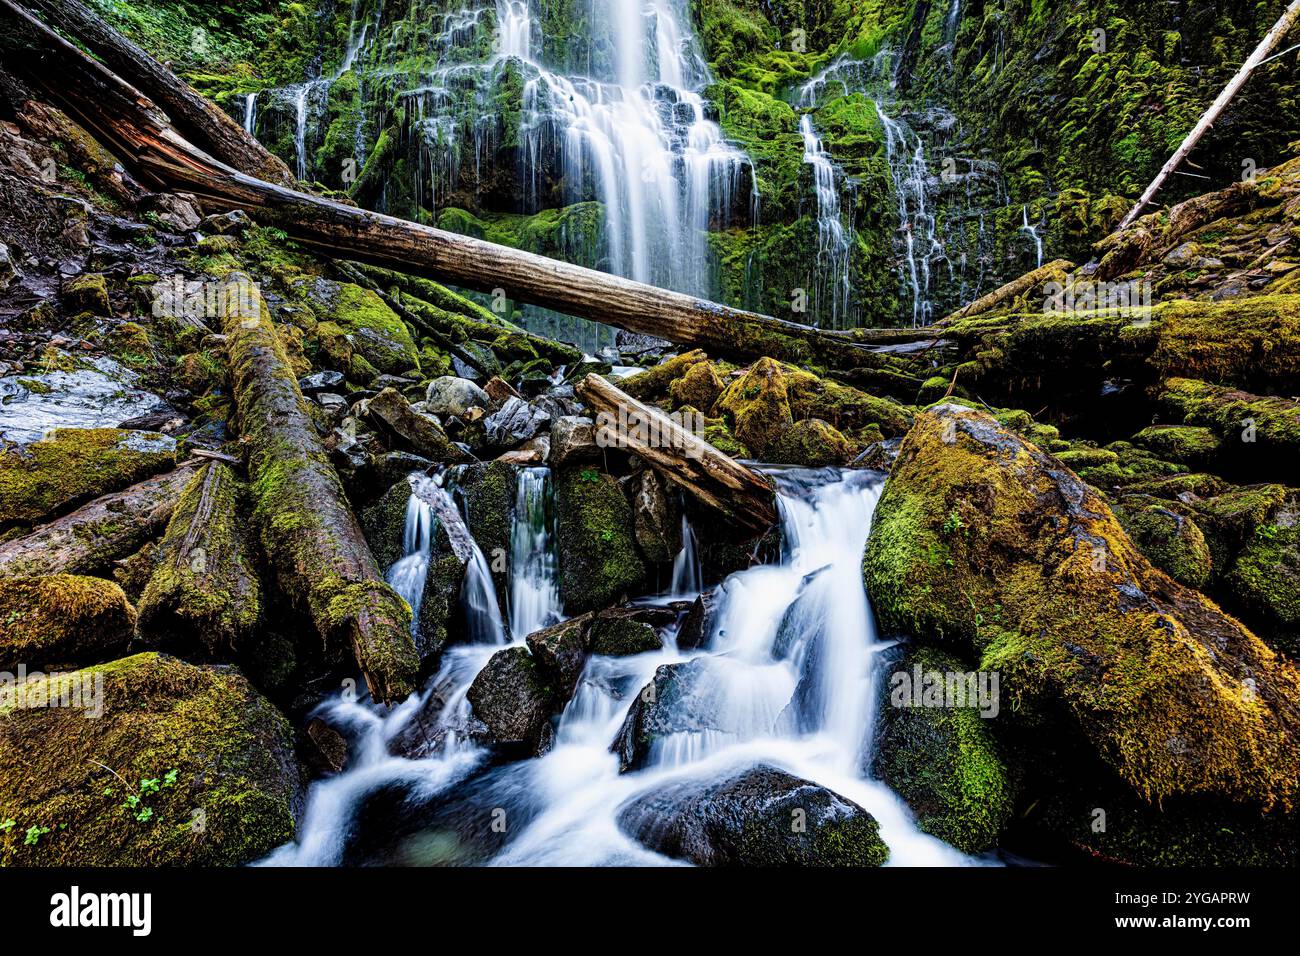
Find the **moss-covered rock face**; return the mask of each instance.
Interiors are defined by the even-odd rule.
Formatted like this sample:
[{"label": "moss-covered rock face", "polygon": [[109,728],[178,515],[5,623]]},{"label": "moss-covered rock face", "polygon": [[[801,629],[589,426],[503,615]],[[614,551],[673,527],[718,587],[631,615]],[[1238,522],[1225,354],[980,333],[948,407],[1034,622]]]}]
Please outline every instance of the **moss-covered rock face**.
[{"label": "moss-covered rock face", "polygon": [[1136,549],[1099,496],[1056,461],[975,410],[944,404],[919,415],[902,448],[881,498],[864,560],[864,578],[884,628],[957,648],[987,670],[1000,670],[1005,712],[1017,720],[1061,721],[1066,732],[1080,737],[1140,796],[1153,802],[1178,794],[1204,794],[1267,807],[1293,800],[1299,759],[1294,726],[1300,683],[1295,670],[1206,598],[1155,570]]},{"label": "moss-covered rock face", "polygon": [[[761,765],[717,783],[688,782],[672,784],[635,799],[618,813],[619,827],[656,852],[704,866],[880,866],[888,859],[889,851],[879,835],[878,823],[866,810],[827,789],[770,766]],[[801,820],[802,826],[792,826],[792,820]]]},{"label": "moss-covered rock face", "polygon": [[[336,283],[317,278],[302,278],[294,284],[296,292],[312,305],[320,322],[327,327],[316,329],[322,345],[338,363],[342,363],[345,347],[337,338],[341,331],[352,351],[380,373],[400,374],[419,369],[418,351],[407,326],[373,291],[349,283]],[[350,372],[351,359],[339,371]]]},{"label": "moss-covered rock face", "polygon": [[1238,473],[1269,475],[1300,464],[1300,406],[1290,398],[1268,397],[1185,378],[1172,378],[1164,382],[1159,401],[1171,416],[1188,425],[1208,428],[1221,440],[1223,453]]},{"label": "moss-covered rock face", "polygon": [[0,861],[8,865],[55,866],[213,866],[247,864],[293,838],[295,806],[300,794],[300,776],[288,722],[232,667],[198,667],[156,654],[143,654],[74,673],[78,687],[99,689],[102,715],[92,720],[79,708],[18,706],[61,693],[55,678],[43,678],[16,691],[0,722],[0,819],[16,822],[0,835]]},{"label": "moss-covered rock face", "polygon": [[[971,700],[972,706],[926,706],[913,675],[937,674],[946,683],[948,675],[966,675],[971,669],[954,656],[931,648],[908,647],[888,670],[880,704],[872,772],[909,803],[921,829],[968,853],[980,853],[993,846],[1012,813],[1015,790],[992,731],[994,720],[984,718]],[[906,685],[913,693],[897,693]]]},{"label": "moss-covered rock face", "polygon": [[1115,509],[1116,518],[1145,557],[1176,580],[1192,588],[1203,589],[1209,582],[1213,568],[1212,556],[1203,533],[1186,508],[1145,501],[1137,497],[1124,499]]},{"label": "moss-covered rock face", "polygon": [[835,428],[822,420],[813,418],[796,422],[779,438],[772,452],[772,461],[809,467],[844,466],[853,455],[853,445]]},{"label": "moss-covered rock face", "polygon": [[22,663],[30,670],[86,664],[111,658],[125,651],[132,638],[136,622],[136,612],[119,586],[104,579],[69,575],[52,575],[45,577],[0,578],[0,670],[13,671]]},{"label": "moss-covered rock face", "polygon": [[161,434],[114,429],[59,429],[46,439],[0,454],[0,528],[13,523],[32,523],[44,520],[97,496],[126,487],[165,469],[175,462],[175,440]]},{"label": "moss-covered rock face", "polygon": [[507,606],[509,590],[508,558],[511,552],[511,529],[517,482],[517,470],[504,462],[490,462],[459,467],[455,470],[452,480],[456,496],[462,503],[467,525],[488,561],[502,608]]},{"label": "moss-covered rock face", "polygon": [[622,595],[635,592],[646,580],[646,566],[636,546],[634,518],[631,507],[617,481],[611,476],[590,467],[571,466],[560,470],[555,477],[561,596],[568,613],[576,613],[610,606]]},{"label": "moss-covered rock face", "polygon": [[1227,577],[1226,585],[1235,600],[1274,645],[1293,657],[1300,653],[1300,492],[1290,491],[1282,507],[1274,512],[1269,521],[1258,525],[1237,556]]},{"label": "moss-covered rock face", "polygon": [[551,713],[560,705],[555,686],[525,647],[515,646],[496,652],[466,692],[474,714],[487,728],[488,738],[495,743],[522,745],[535,752],[542,743]]}]

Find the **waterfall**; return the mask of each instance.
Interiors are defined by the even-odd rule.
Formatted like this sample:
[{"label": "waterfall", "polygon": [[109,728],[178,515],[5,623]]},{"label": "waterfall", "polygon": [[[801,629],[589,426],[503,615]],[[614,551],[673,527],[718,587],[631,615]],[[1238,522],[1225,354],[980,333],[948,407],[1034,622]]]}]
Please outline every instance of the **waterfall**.
[{"label": "waterfall", "polygon": [[[815,313],[820,321],[825,321],[829,311],[830,327],[838,328],[847,317],[851,287],[850,265],[851,241],[841,217],[841,206],[837,177],[838,170],[825,150],[813,124],[812,114],[806,113],[800,118],[800,130],[804,145],[804,162],[812,167],[817,208],[818,250],[816,266]],[[823,298],[830,299],[828,311]]]},{"label": "waterfall", "polygon": [[[403,537],[403,555],[388,571],[386,579],[389,584],[412,608],[413,616],[412,629],[417,627],[431,553],[434,516],[431,506],[416,494],[412,493],[407,505]],[[412,477],[412,481],[433,481],[420,477]]]},{"label": "waterfall", "polygon": [[876,110],[885,133],[887,158],[894,184],[899,222],[899,246],[903,261],[902,273],[906,290],[910,293],[913,326],[929,325],[933,318],[933,304],[931,296],[931,260],[944,258],[944,250],[937,238],[935,216],[929,202],[929,175],[922,141],[907,125],[888,116],[877,100]]},{"label": "waterfall", "polygon": [[251,135],[255,133],[256,117],[256,105],[258,94],[256,91],[245,95],[244,100],[244,107],[243,128]]},{"label": "waterfall", "polygon": [[1036,263],[1036,267],[1041,267],[1043,263],[1044,252],[1043,243],[1036,226],[1031,224],[1029,220],[1027,204],[1022,207],[1022,218],[1023,224],[1020,231],[1028,235],[1033,241],[1035,245]]},{"label": "waterfall", "polygon": [[[774,472],[785,544],[779,562],[733,574],[723,585],[707,647],[684,655],[669,642],[660,650],[627,657],[591,657],[558,723],[553,749],[540,758],[511,763],[476,781],[475,801],[514,808],[508,841],[493,863],[534,865],[660,864],[668,862],[622,833],[615,819],[626,802],[673,781],[723,779],[746,767],[766,762],[823,785],[864,807],[877,819],[893,865],[949,865],[975,862],[918,829],[903,802],[881,783],[867,778],[885,643],[878,638],[861,575],[862,555],[881,487],[881,476],[869,472],[791,469]],[[324,709],[335,725],[346,725],[357,739],[348,771],[313,784],[298,841],[275,852],[267,864],[326,865],[340,861],[349,845],[349,824],[369,794],[393,785],[409,791],[408,801],[445,802],[487,756],[462,734],[472,718],[465,691],[499,644],[452,647],[423,695],[387,716],[354,702],[335,700]],[[709,731],[668,733],[658,739],[643,770],[621,774],[610,744],[640,691],[662,666],[689,662],[701,677],[696,691],[673,696],[673,720],[705,719]],[[442,743],[432,756],[417,760],[392,757],[386,743],[431,699],[442,706],[433,732]],[[419,550],[422,531],[417,517],[409,550]]]},{"label": "waterfall", "polygon": [[562,608],[559,593],[551,478],[549,468],[533,467],[519,470],[511,537],[510,590],[510,632],[518,640],[562,620]]},{"label": "waterfall", "polygon": [[703,587],[701,566],[697,551],[695,535],[687,517],[684,513],[681,520],[681,532],[683,547],[675,557],[669,596],[677,599],[692,598],[699,594]]}]

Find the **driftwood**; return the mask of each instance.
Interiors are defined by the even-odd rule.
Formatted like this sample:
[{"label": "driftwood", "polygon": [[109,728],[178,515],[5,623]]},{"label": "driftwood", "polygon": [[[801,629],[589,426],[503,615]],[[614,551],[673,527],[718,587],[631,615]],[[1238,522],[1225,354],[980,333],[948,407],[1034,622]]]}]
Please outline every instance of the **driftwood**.
[{"label": "driftwood", "polygon": [[244,209],[261,222],[281,228],[300,243],[335,257],[371,263],[481,291],[503,290],[510,298],[682,344],[706,348],[713,354],[751,359],[766,356],[795,364],[865,372],[888,369],[888,361],[848,334],[823,330],[714,303],[601,272],[360,209],[250,176],[189,142],[152,100],[104,65],[84,55],[11,0],[0,0],[1,41],[6,63],[137,170],[141,179],[163,188],[192,192],[211,207]]},{"label": "driftwood", "polygon": [[256,568],[256,560],[244,517],[247,489],[228,465],[214,460],[195,475],[182,494],[158,550],[154,570],[138,604],[138,628],[145,637],[170,644],[188,644],[197,638],[214,656],[242,647],[261,619],[262,591]]},{"label": "driftwood", "polygon": [[411,609],[385,582],[318,435],[264,301],[247,275],[230,275],[228,288],[237,291],[225,304],[224,326],[232,383],[243,439],[248,449],[254,521],[281,590],[310,615],[326,644],[347,640],[375,699],[393,703],[413,692],[420,665],[411,633]]},{"label": "driftwood", "polygon": [[26,534],[0,544],[0,577],[57,574],[104,575],[110,572],[115,562],[134,553],[162,531],[169,519],[183,490],[195,473],[191,462],[173,471],[147,479],[121,491],[102,496],[74,511],[41,526]]},{"label": "driftwood", "polygon": [[637,455],[662,474],[685,489],[703,503],[754,532],[765,532],[778,521],[773,486],[767,478],[720,452],[696,434],[662,412],[638,401],[597,375],[591,373],[576,387],[577,394],[597,412],[596,437],[600,446],[622,448]]},{"label": "driftwood", "polygon": [[110,69],[145,95],[166,112],[177,130],[190,141],[228,165],[247,174],[286,186],[294,186],[297,182],[286,165],[264,147],[221,109],[178,79],[173,73],[115,30],[79,0],[32,0],[31,6],[37,10],[45,21],[83,45]]},{"label": "driftwood", "polygon": [[1279,19],[1227,85],[1220,93],[1179,147],[1166,163],[1132,209],[1120,224],[1119,230],[1127,228],[1150,203],[1165,181],[1183,162],[1191,151],[1214,123],[1222,111],[1246,82],[1255,69],[1268,58],[1269,54],[1300,18],[1300,0],[1293,0]]}]

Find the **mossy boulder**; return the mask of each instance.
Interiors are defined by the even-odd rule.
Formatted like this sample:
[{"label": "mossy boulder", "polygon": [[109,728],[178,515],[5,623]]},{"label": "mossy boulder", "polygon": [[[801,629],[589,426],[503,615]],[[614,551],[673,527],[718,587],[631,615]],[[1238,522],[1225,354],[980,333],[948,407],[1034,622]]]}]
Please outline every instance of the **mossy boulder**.
[{"label": "mossy boulder", "polygon": [[1300,653],[1300,492],[1292,491],[1284,505],[1273,514],[1268,523],[1260,524],[1239,553],[1226,578],[1226,585],[1234,600],[1248,617],[1272,643],[1293,657]]},{"label": "mossy boulder", "polygon": [[497,652],[474,680],[467,693],[474,715],[486,728],[488,741],[505,745],[520,745],[535,753],[543,743],[550,717],[559,703],[555,688],[526,647],[514,646]]},{"label": "mossy boulder", "polygon": [[979,412],[949,403],[922,413],[905,440],[879,504],[864,559],[864,577],[883,628],[946,644],[986,670],[1000,671],[1005,713],[1015,721],[1037,721],[1080,739],[1142,798],[1154,802],[1176,795],[1204,795],[1267,808],[1294,799],[1300,758],[1296,726],[1300,676],[1251,633],[1206,598],[1155,569],[1132,543],[1100,496],[1055,460]]},{"label": "mossy boulder", "polygon": [[555,479],[561,594],[566,610],[575,613],[602,608],[614,603],[620,596],[634,591],[644,583],[647,573],[645,564],[636,546],[634,518],[631,507],[619,484],[613,477],[594,468],[573,466],[559,470]]},{"label": "mossy boulder", "polygon": [[105,275],[92,273],[81,275],[68,281],[63,287],[63,299],[67,311],[72,315],[88,312],[96,316],[109,316],[111,312],[108,288]]},{"label": "mossy boulder", "polygon": [[488,561],[502,608],[508,605],[509,583],[508,557],[511,551],[512,516],[517,488],[517,470],[511,465],[501,462],[489,462],[458,467],[450,483],[462,505],[468,527]]},{"label": "mossy boulder", "polygon": [[1300,466],[1300,405],[1290,398],[1269,397],[1186,378],[1174,378],[1165,382],[1159,397],[1160,404],[1173,416],[1184,424],[1209,428],[1221,441],[1223,453],[1230,459],[1236,472],[1263,475],[1276,474],[1278,470]]},{"label": "mossy boulder", "polygon": [[58,429],[47,438],[0,454],[0,527],[15,523],[36,523],[68,510],[88,500],[123,488],[163,471],[175,462],[175,440],[161,434],[108,428],[104,429]]},{"label": "mossy boulder", "polygon": [[1290,395],[1300,394],[1300,295],[1268,295],[1238,298],[1223,302],[1175,301],[1160,305],[1157,322],[1153,326],[1157,341],[1150,362],[1162,376],[1178,376]]},{"label": "mossy boulder", "polygon": [[724,382],[713,362],[699,362],[690,366],[683,376],[673,381],[669,386],[669,395],[676,406],[690,406],[708,413],[724,390]]},{"label": "mossy boulder", "polygon": [[819,419],[805,419],[795,423],[780,436],[771,453],[772,461],[808,467],[844,466],[854,454],[853,445],[836,429],[828,423]]},{"label": "mossy boulder", "polygon": [[1209,428],[1192,426],[1166,426],[1150,426],[1134,436],[1133,442],[1147,449],[1162,459],[1194,467],[1203,467],[1213,461],[1220,449],[1220,440]]},{"label": "mossy boulder", "polygon": [[1124,498],[1114,509],[1115,516],[1136,546],[1153,564],[1181,583],[1202,590],[1210,580],[1213,568],[1213,559],[1204,535],[1187,508],[1169,503],[1152,502],[1137,496]]},{"label": "mossy boulder", "polygon": [[[220,866],[245,864],[292,840],[301,784],[290,723],[231,666],[199,667],[157,654],[143,654],[83,670],[61,679],[101,689],[102,716],[90,720],[80,708],[6,706],[0,725],[0,820],[15,820],[14,826],[0,834],[0,864],[42,866]],[[30,694],[59,694],[56,678],[42,678],[46,686],[23,685]]]},{"label": "mossy boulder", "polygon": [[[419,368],[418,351],[409,330],[401,318],[373,291],[353,284],[332,282],[321,278],[307,277],[295,283],[294,288],[313,308],[322,325],[316,330],[324,349],[327,334],[341,331],[353,351],[380,373],[399,374]],[[342,347],[336,343],[328,346],[336,350]]]},{"label": "mossy boulder", "polygon": [[663,647],[663,641],[652,625],[631,615],[610,612],[599,616],[593,621],[588,638],[590,649],[593,654],[608,656],[625,656],[657,651]]},{"label": "mossy boulder", "polygon": [[[964,702],[972,706],[927,706],[915,682],[915,674],[938,674],[944,683],[950,674],[964,677],[972,670],[956,657],[932,648],[909,645],[891,666],[882,690],[871,771],[906,801],[916,815],[917,827],[968,853],[980,853],[992,847],[1010,818],[1016,790],[992,731],[996,715],[986,718],[971,700]],[[905,686],[913,691],[909,694],[899,693]]]},{"label": "mossy boulder", "polygon": [[562,698],[566,700],[571,696],[585,665],[587,652],[589,617],[583,616],[551,626],[527,636],[527,645],[532,657],[541,668],[548,681],[553,683]]},{"label": "mossy boulder", "polygon": [[631,376],[619,383],[622,390],[633,397],[644,400],[663,396],[667,394],[673,382],[685,376],[693,366],[709,361],[706,353],[700,350],[694,350],[670,358],[649,369]]},{"label": "mossy boulder", "polygon": [[720,782],[685,781],[669,784],[631,801],[618,812],[619,828],[654,851],[703,866],[829,866],[850,867],[881,866],[890,853],[880,836],[878,823],[865,809],[826,788],[765,764],[738,773]]},{"label": "mossy boulder", "polygon": [[13,671],[22,663],[30,670],[86,664],[109,659],[124,652],[132,639],[136,623],[136,612],[117,583],[98,578],[59,574],[39,577],[0,578],[0,670]]}]

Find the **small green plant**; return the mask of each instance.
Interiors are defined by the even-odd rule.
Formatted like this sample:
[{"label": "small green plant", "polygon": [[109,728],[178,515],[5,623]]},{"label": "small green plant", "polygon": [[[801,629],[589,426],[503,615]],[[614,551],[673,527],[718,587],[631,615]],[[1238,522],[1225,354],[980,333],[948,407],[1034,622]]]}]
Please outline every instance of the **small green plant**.
[{"label": "small green plant", "polygon": [[598,471],[593,468],[584,468],[579,477],[579,480],[583,482],[598,482],[600,476]]},{"label": "small green plant", "polygon": [[958,513],[954,510],[949,513],[941,529],[945,535],[951,535],[963,530],[966,526]]},{"label": "small green plant", "polygon": [[31,846],[37,845],[42,835],[50,832],[50,828],[46,827],[32,826],[27,829],[24,841],[24,845]]},{"label": "small green plant", "polygon": [[16,824],[16,820],[10,818],[0,822],[0,832],[7,832],[13,828]]}]

